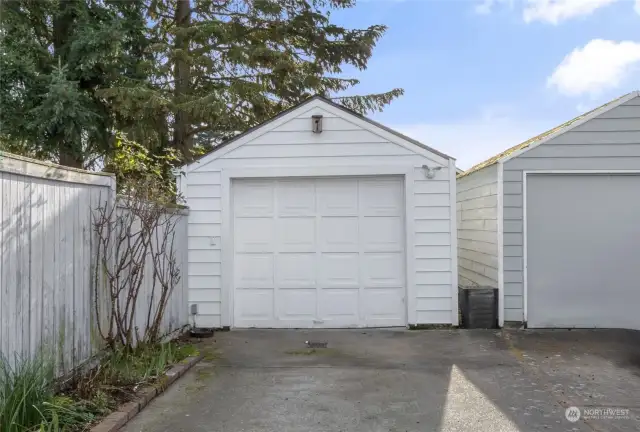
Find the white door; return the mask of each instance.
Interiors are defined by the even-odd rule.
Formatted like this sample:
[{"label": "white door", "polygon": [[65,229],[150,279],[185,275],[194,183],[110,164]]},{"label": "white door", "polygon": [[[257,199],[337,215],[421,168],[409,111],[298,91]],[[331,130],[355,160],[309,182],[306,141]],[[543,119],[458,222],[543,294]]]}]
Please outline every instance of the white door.
[{"label": "white door", "polygon": [[404,196],[402,179],[395,177],[370,178],[286,179],[279,180],[259,179],[233,181],[234,279],[234,327],[284,328],[405,326],[406,322],[404,237]]}]

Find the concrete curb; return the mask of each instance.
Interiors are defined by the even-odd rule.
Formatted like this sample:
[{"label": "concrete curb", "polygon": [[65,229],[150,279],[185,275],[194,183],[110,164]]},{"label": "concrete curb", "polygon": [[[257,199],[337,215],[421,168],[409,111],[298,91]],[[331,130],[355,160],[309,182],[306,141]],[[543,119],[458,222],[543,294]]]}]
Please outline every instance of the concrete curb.
[{"label": "concrete curb", "polygon": [[118,409],[110,414],[94,427],[90,429],[90,432],[115,432],[122,428],[125,424],[133,418],[156,397],[161,394],[179,378],[185,374],[190,369],[203,358],[203,354],[198,356],[188,357],[180,363],[175,365],[167,371],[164,378],[155,386],[142,389],[135,400],[126,403],[119,406]]}]

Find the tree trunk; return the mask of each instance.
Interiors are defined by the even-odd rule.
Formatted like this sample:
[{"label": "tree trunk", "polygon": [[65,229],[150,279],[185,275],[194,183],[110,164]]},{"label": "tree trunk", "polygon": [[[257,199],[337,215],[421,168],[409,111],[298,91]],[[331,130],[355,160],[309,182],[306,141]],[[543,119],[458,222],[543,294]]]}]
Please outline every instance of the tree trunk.
[{"label": "tree trunk", "polygon": [[[190,81],[190,67],[189,62],[184,58],[188,56],[189,46],[189,37],[184,34],[184,30],[190,26],[191,14],[190,0],[178,0],[176,6],[174,17],[175,23],[178,28],[175,39],[175,54],[174,77],[175,81],[174,96],[174,101],[178,106],[186,101],[186,97],[189,91]],[[191,140],[189,136],[189,128],[190,126],[188,114],[179,108],[175,110],[174,127],[174,147],[179,150],[187,162],[191,160]]]},{"label": "tree trunk", "polygon": [[74,152],[68,150],[64,142],[61,142],[59,149],[59,164],[62,165],[74,168],[83,169],[84,167],[84,160],[81,156],[77,156]]},{"label": "tree trunk", "polygon": [[[53,42],[54,56],[63,66],[67,61],[67,45],[70,31],[75,21],[74,0],[60,0],[57,13],[53,19]],[[60,131],[57,135],[59,162],[62,165],[78,168],[83,168],[83,159],[80,151],[74,151],[74,143],[66,140],[63,134]]]}]

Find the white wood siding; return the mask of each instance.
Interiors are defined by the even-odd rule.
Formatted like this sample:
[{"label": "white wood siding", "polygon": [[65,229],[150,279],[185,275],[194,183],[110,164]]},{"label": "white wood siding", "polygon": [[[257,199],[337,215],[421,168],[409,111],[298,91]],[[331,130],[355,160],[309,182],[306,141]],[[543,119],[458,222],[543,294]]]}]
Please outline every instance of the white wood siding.
[{"label": "white wood siding", "polygon": [[457,183],[457,208],[458,240],[458,260],[459,286],[481,286],[498,287],[498,238],[497,234],[498,202],[497,198],[498,186],[497,165],[493,165],[459,179]]},{"label": "white wood siding", "polygon": [[[415,180],[412,186],[414,207],[414,229],[413,244],[409,244],[414,250],[415,312],[417,323],[451,323],[453,268],[451,249],[451,232],[455,229],[451,222],[449,161],[436,154],[426,157],[388,140],[384,136],[365,129],[351,120],[350,114],[315,107],[304,112],[213,160],[200,165],[194,164],[181,188],[191,209],[189,224],[189,302],[198,304],[197,326],[218,327],[231,325],[222,321],[221,264],[221,172],[226,169],[261,167],[298,168],[349,167],[413,167]],[[311,114],[323,114],[323,131],[320,135],[311,133]],[[442,166],[434,179],[426,179],[423,168],[424,163],[430,166]]]},{"label": "white wood siding", "polygon": [[504,271],[505,321],[523,321],[523,292],[524,288],[523,255],[523,215],[522,172],[532,170],[640,170],[640,97],[637,97],[559,136],[504,163]]}]

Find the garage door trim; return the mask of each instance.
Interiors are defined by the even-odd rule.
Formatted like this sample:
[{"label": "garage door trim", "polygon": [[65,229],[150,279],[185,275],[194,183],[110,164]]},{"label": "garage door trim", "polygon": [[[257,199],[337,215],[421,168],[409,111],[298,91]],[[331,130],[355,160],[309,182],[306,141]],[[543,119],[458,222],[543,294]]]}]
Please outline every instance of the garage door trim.
[{"label": "garage door trim", "polygon": [[411,235],[414,231],[414,209],[413,194],[414,168],[405,166],[398,167],[380,166],[362,166],[352,167],[343,167],[263,167],[222,170],[221,175],[221,186],[222,230],[220,239],[223,252],[221,257],[222,269],[221,283],[222,287],[222,305],[226,305],[221,311],[223,323],[227,322],[234,328],[234,251],[232,199],[231,180],[258,178],[278,179],[307,178],[327,178],[334,177],[349,178],[369,176],[399,176],[403,179],[405,196],[404,205],[405,253],[406,309],[406,315],[408,323],[416,322],[414,267],[414,249]]},{"label": "garage door trim", "polygon": [[[530,175],[538,176],[536,175],[573,175],[595,174],[626,175],[632,174],[640,175],[640,170],[528,170],[522,172],[523,176],[522,183],[522,189],[523,201],[522,205],[523,215],[523,315],[525,326],[528,321],[528,264],[527,257],[528,253],[527,230],[527,177]],[[503,257],[503,251],[500,251],[499,257]]]}]

